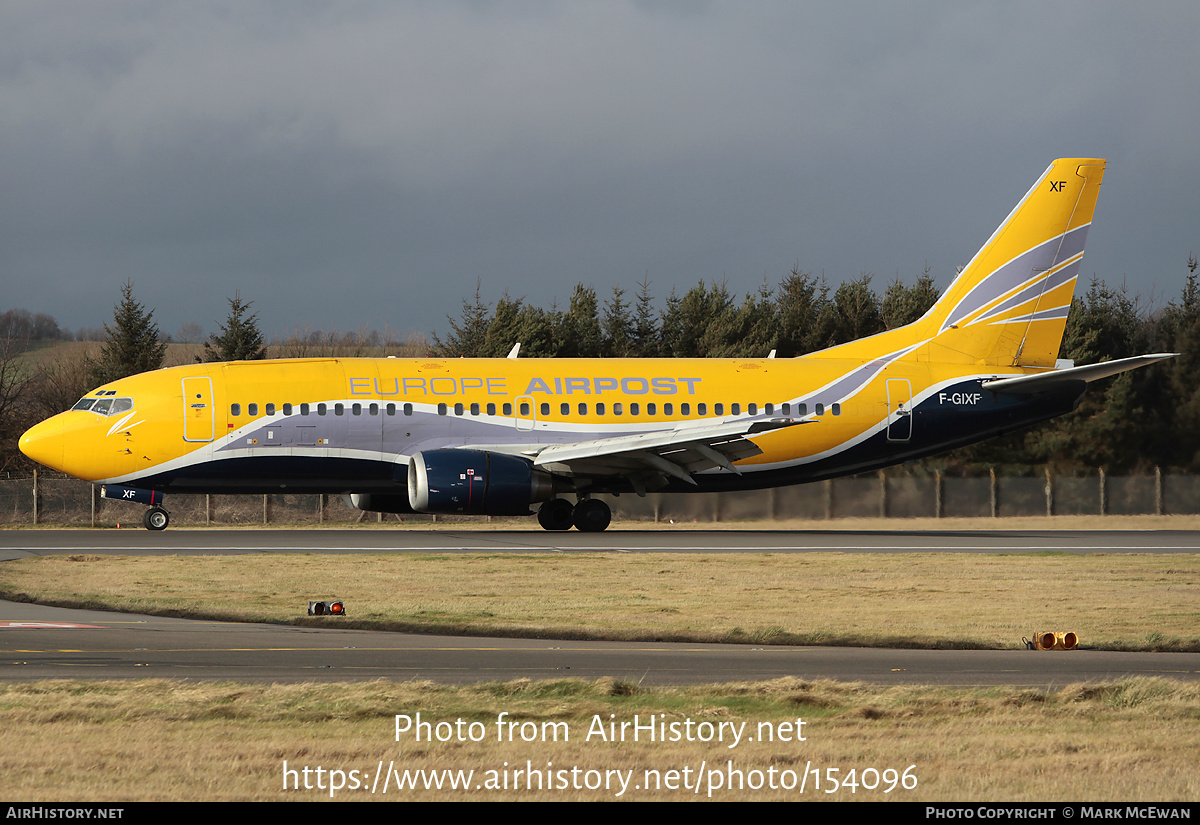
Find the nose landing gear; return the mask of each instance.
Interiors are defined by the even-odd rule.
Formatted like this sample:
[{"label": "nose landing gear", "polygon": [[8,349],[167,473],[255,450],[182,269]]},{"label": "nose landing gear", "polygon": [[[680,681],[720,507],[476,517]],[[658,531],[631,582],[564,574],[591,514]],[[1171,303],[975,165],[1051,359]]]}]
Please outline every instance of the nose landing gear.
[{"label": "nose landing gear", "polygon": [[166,528],[169,523],[169,514],[165,509],[155,506],[146,511],[143,516],[143,525],[146,529],[154,531],[160,531]]}]

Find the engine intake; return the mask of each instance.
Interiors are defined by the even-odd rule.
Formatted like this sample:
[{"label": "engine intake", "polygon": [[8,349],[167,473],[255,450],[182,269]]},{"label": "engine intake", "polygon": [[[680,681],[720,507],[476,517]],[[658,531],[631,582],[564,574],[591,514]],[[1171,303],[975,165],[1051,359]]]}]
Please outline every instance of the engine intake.
[{"label": "engine intake", "polygon": [[408,501],[414,511],[428,513],[454,513],[488,515],[529,515],[531,503],[553,498],[553,485],[549,474],[535,469],[529,460],[507,454],[475,450],[439,449],[413,454],[408,471]]}]

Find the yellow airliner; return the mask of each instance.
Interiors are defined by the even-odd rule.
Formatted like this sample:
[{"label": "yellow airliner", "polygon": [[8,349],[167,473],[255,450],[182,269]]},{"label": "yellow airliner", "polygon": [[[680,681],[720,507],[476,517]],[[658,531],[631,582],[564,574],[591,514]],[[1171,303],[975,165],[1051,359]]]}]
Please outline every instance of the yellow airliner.
[{"label": "yellow airliner", "polygon": [[143,521],[150,530],[167,527],[163,493],[342,493],[356,507],[367,511],[525,515],[539,501],[538,520],[548,530],[604,530],[612,513],[597,493],[750,489],[808,482],[875,469],[965,445],[1072,411],[1089,382],[1171,356],[1162,353],[1079,367],[1056,359],[1106,161],[1076,158],[1054,161],[931,309],[913,324],[801,357],[785,359],[303,359],[201,364],[152,371],[106,384],[22,436],[19,447],[35,461],[105,487],[103,495],[152,505]]}]

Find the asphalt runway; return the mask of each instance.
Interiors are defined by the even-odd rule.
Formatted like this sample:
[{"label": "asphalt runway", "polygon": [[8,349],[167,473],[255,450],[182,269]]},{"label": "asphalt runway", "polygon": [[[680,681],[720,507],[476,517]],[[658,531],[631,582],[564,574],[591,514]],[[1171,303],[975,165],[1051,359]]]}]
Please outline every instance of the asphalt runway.
[{"label": "asphalt runway", "polygon": [[[245,681],[335,681],[379,678],[464,683],[488,680],[615,677],[649,685],[678,685],[766,679],[790,676],[890,684],[1061,686],[1072,682],[1113,680],[1129,676],[1162,676],[1187,680],[1200,678],[1200,653],[949,651],[476,638],[196,621],[0,602],[0,680],[149,678],[230,679]],[[131,531],[49,530],[0,532],[0,560],[61,553],[160,554],[451,552],[991,552],[1071,552],[1194,553],[1200,534],[1187,531],[968,531],[952,532],[860,531],[610,531],[602,535],[513,531],[312,530],[305,531],[255,530]]]},{"label": "asphalt runway", "polygon": [[882,552],[1031,553],[1035,552],[1110,553],[1195,553],[1200,547],[1200,532],[1181,530],[972,530],[944,531],[876,530],[608,530],[603,533],[549,532],[541,530],[315,529],[306,530],[222,529],[148,531],[140,528],[125,530],[15,530],[0,532],[0,561],[38,555],[81,553],[107,553],[125,555],[191,554],[436,552],[440,553],[641,552],[697,553],[758,552]]}]

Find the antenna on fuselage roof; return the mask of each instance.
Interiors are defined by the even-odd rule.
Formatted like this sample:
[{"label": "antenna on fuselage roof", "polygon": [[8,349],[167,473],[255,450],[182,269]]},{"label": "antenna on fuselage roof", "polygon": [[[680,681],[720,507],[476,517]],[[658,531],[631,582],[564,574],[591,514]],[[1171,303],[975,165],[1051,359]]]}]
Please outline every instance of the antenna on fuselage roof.
[{"label": "antenna on fuselage roof", "polygon": [[521,346],[521,342],[516,342],[513,346],[505,358],[509,359],[516,359]]},{"label": "antenna on fuselage roof", "polygon": [[771,349],[767,357],[769,359],[774,359],[776,356],[777,349]]}]

